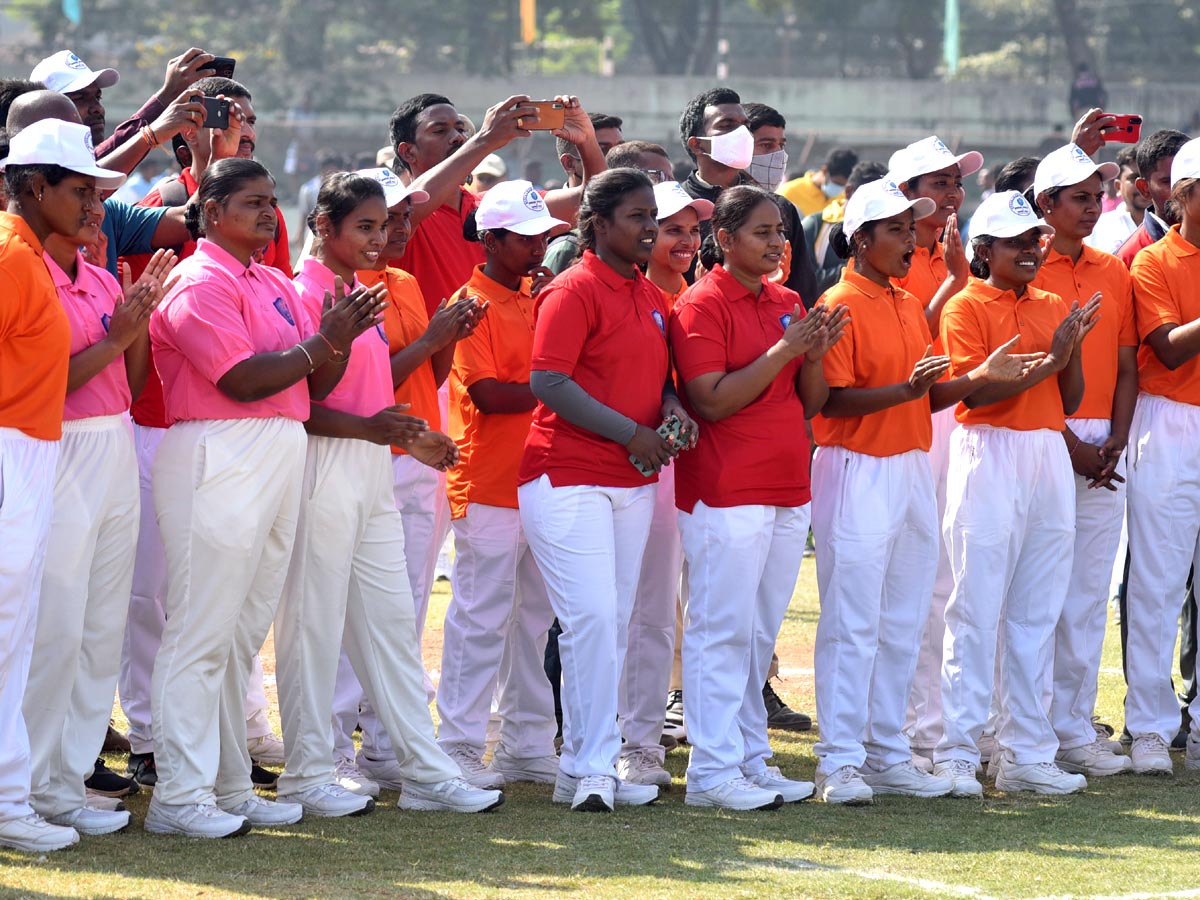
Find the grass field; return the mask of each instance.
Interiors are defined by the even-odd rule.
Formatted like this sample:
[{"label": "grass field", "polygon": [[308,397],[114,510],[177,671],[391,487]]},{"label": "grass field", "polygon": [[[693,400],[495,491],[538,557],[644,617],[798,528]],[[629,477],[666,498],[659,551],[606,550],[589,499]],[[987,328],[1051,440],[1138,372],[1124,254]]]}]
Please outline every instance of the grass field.
[{"label": "grass field", "polygon": [[[474,816],[401,813],[388,792],[373,816],[351,820],[316,819],[230,841],[206,842],[150,836],[141,829],[149,793],[130,798],[136,823],[123,834],[85,839],[73,849],[40,858],[0,851],[0,898],[343,898],[366,897],[443,898],[735,898],[1107,898],[1200,897],[1200,774],[1184,774],[1180,758],[1175,779],[1126,776],[1094,780],[1086,794],[1057,800],[989,792],[983,801],[883,799],[870,808],[850,809],[807,803],[768,813],[729,813],[689,808],[682,803],[685,750],[667,756],[676,783],[669,795],[652,808],[622,809],[610,816],[573,814],[550,802],[550,787],[518,785],[508,790],[508,804],[493,814]],[[784,678],[779,692],[797,709],[814,710],[811,664],[817,605],[811,560],[806,560],[779,646]],[[784,774],[813,778],[813,736],[776,733],[772,740]],[[1114,626],[1106,650],[1099,713],[1119,726],[1122,689]],[[440,631],[431,624],[425,654],[432,669],[439,663]],[[449,596],[439,587],[428,621],[438,623]],[[269,673],[273,663],[269,646],[263,657]],[[113,758],[109,765],[123,771],[124,758]]]}]

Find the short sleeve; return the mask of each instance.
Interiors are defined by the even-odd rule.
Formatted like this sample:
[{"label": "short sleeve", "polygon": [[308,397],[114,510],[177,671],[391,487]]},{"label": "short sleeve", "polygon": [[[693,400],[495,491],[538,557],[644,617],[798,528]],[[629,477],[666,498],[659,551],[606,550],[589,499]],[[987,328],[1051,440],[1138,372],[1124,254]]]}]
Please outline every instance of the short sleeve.
[{"label": "short sleeve", "polygon": [[1134,262],[1132,276],[1136,329],[1141,340],[1160,327],[1167,324],[1182,325],[1182,316],[1178,305],[1172,297],[1161,262],[1151,253],[1138,255]]},{"label": "short sleeve", "polygon": [[491,333],[491,318],[485,316],[470,336],[458,342],[455,350],[454,367],[464,386],[468,388],[479,381],[497,378],[497,368]]},{"label": "short sleeve", "polygon": [[727,344],[728,336],[722,323],[704,303],[693,300],[678,305],[670,322],[670,342],[675,366],[681,378],[685,383],[706,374],[727,371]]},{"label": "short sleeve", "polygon": [[209,279],[183,285],[164,315],[174,336],[173,343],[194,368],[214,385],[234,366],[257,353],[243,317],[242,300],[226,282]]},{"label": "short sleeve", "polygon": [[569,285],[557,285],[553,283],[545,289],[536,322],[531,368],[535,371],[557,371],[572,377],[593,324],[589,296]]},{"label": "short sleeve", "polygon": [[152,240],[160,221],[167,211],[164,207],[149,207],[133,206],[109,199],[104,202],[106,223],[111,223],[108,247],[108,270],[113,271],[118,257],[152,253]]},{"label": "short sleeve", "polygon": [[940,334],[944,350],[951,360],[951,377],[959,377],[968,373],[983,363],[988,355],[986,338],[973,303],[960,293],[951,299],[944,308],[941,317]]}]

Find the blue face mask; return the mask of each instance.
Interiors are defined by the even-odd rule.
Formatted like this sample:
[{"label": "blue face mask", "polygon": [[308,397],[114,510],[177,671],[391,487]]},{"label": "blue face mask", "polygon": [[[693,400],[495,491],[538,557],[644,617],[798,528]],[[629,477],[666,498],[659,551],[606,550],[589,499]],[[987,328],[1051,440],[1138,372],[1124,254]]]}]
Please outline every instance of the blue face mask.
[{"label": "blue face mask", "polygon": [[826,180],[822,188],[823,192],[828,199],[835,199],[843,194],[845,190],[845,186],[834,183],[830,177],[826,176]]}]

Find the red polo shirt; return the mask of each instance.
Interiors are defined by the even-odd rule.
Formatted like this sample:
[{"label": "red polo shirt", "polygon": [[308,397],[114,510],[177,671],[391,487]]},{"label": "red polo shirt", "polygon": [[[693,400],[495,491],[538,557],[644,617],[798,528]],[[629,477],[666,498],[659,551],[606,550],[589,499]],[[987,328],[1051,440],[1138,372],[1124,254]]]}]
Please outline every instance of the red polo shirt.
[{"label": "red polo shirt", "polygon": [[[668,375],[669,359],[666,338],[666,309],[660,289],[639,272],[627,280],[588,250],[580,262],[560,275],[538,295],[531,371],[557,371],[567,375],[595,399],[646,427],[655,428],[661,423],[662,389]],[[542,403],[535,408],[518,475],[521,485],[547,474],[553,486],[594,485],[632,487],[655,482],[658,477],[646,478],[631,464],[624,446],[565,421]]]},{"label": "red polo shirt", "polygon": [[482,243],[467,241],[463,236],[463,225],[468,215],[478,206],[479,198],[464,188],[460,188],[461,203],[459,210],[448,204],[441,206],[420,222],[411,236],[403,258],[388,261],[389,265],[411,273],[417,280],[426,303],[428,316],[432,317],[441,301],[450,297],[471,278],[475,267],[486,262]]},{"label": "red polo shirt", "polygon": [[811,497],[809,486],[809,447],[803,408],[795,387],[804,357],[789,362],[766,390],[745,408],[718,422],[706,421],[695,412],[687,399],[685,384],[697,377],[714,372],[730,373],[748,366],[779,341],[798,303],[803,317],[805,313],[798,294],[782,286],[765,282],[757,298],[719,264],[680,297],[670,322],[671,347],[679,380],[679,394],[690,414],[700,422],[700,438],[695,448],[676,458],[676,506],[689,514],[699,500],[711,507],[754,505],[793,507],[808,503]]}]

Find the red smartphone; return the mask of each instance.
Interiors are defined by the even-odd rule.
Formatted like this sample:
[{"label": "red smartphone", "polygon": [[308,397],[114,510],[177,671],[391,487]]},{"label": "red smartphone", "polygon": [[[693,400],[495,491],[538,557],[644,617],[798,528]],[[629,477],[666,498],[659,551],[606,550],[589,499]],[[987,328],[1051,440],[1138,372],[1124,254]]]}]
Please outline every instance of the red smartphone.
[{"label": "red smartphone", "polygon": [[1105,128],[1103,137],[1106,143],[1116,142],[1133,144],[1139,142],[1142,122],[1142,117],[1138,115],[1126,115],[1112,114],[1115,121],[1112,125]]},{"label": "red smartphone", "polygon": [[537,108],[539,120],[536,124],[527,125],[528,130],[550,130],[562,128],[565,123],[565,109],[564,105],[555,101],[545,100],[547,101],[534,101],[528,104]]}]

